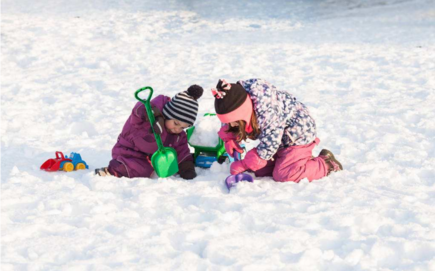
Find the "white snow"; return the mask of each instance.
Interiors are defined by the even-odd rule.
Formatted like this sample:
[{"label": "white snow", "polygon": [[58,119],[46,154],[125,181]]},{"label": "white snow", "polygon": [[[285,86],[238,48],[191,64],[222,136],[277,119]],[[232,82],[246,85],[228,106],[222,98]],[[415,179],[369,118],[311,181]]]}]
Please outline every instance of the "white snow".
[{"label": "white snow", "polygon": [[213,147],[213,148],[217,146],[219,142],[219,138],[218,134],[217,134],[221,127],[221,122],[217,116],[208,115],[206,116],[198,116],[195,124],[195,128],[189,140],[189,144],[196,146],[209,147]]},{"label": "white snow", "polygon": [[[435,4],[434,0],[260,1],[169,1],[1,0],[1,270],[346,270],[435,270],[435,76]],[[346,169],[315,182],[277,183],[270,178],[255,178],[254,183],[239,183],[229,195],[223,182],[229,173],[228,166],[215,164],[209,169],[197,169],[198,177],[188,182],[178,177],[125,179],[95,177],[92,170],[108,164],[114,143],[135,103],[134,92],[144,86],[152,86],[156,94],[172,96],[193,84],[200,84],[206,91],[200,102],[200,114],[213,111],[213,97],[209,91],[221,77],[233,82],[254,77],[263,78],[290,92],[307,105],[315,119],[321,144],[314,149],[314,156],[323,148],[331,149]],[[38,169],[44,161],[55,156],[55,151],[78,152],[91,168],[87,171],[46,173]]]}]

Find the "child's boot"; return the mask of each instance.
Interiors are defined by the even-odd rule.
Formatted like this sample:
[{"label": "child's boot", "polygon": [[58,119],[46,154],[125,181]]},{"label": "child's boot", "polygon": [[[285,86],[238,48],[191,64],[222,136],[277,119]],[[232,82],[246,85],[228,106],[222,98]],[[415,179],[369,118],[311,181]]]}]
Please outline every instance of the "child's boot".
[{"label": "child's boot", "polygon": [[332,152],[326,149],[321,149],[323,150],[319,153],[319,157],[323,158],[326,163],[328,167],[328,171],[327,175],[328,175],[332,172],[335,172],[343,170],[343,166],[342,165],[334,156]]},{"label": "child's boot", "polygon": [[109,172],[108,167],[103,167],[105,168],[95,169],[95,175],[104,176],[102,177],[107,176],[114,176]]}]

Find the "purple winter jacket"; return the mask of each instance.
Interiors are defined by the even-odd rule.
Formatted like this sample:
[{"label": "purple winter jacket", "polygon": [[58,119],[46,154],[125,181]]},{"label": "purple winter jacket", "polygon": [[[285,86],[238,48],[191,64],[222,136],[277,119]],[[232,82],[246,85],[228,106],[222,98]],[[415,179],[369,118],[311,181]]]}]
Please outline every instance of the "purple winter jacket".
[{"label": "purple winter jacket", "polygon": [[[139,101],[134,107],[121,132],[115,145],[112,150],[112,158],[124,164],[128,170],[135,173],[130,175],[140,175],[134,177],[148,177],[152,173],[142,168],[141,164],[145,161],[150,164],[149,159],[158,149],[155,137],[151,130],[151,126],[149,122],[144,104]],[[177,153],[178,164],[184,161],[193,161],[187,141],[187,136],[185,130],[178,134],[172,134],[163,129],[161,136],[164,147],[171,147],[175,149]],[[151,105],[156,107],[162,111],[165,104],[170,101],[170,97],[160,95],[151,100]],[[137,164],[138,158],[142,163]]]}]

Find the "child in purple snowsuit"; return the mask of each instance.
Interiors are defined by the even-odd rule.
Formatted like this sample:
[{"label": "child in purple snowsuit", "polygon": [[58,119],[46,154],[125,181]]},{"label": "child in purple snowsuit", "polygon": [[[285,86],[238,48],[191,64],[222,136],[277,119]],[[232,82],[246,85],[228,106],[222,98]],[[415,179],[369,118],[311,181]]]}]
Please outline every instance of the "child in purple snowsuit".
[{"label": "child in purple snowsuit", "polygon": [[[197,100],[202,96],[203,88],[197,85],[193,85],[186,91],[180,92],[171,99],[165,95],[160,95],[151,100],[151,105],[156,121],[154,125],[154,131],[160,134],[164,146],[174,148],[177,153],[179,171],[179,175],[185,179],[192,179],[196,177],[195,168],[188,144],[185,129],[193,125],[196,119],[198,108],[198,104]],[[154,170],[150,161],[151,156],[158,150],[158,148],[144,104],[139,101],[134,107],[122,130],[112,151],[112,159],[107,167],[95,170],[95,173],[101,176],[112,176],[133,178],[136,177],[150,177]]]},{"label": "child in purple snowsuit", "polygon": [[315,122],[305,105],[297,100],[294,96],[287,92],[277,90],[275,86],[262,79],[252,79],[244,81],[239,81],[235,84],[230,84],[224,80],[219,80],[217,87],[211,91],[215,97],[215,110],[222,123],[226,123],[218,133],[225,143],[226,150],[231,156],[234,151],[243,152],[238,144],[241,140],[252,139],[258,139],[260,142],[258,146],[247,153],[244,159],[231,164],[231,174],[237,174],[249,170],[253,171],[256,176],[272,176],[275,181],[284,182],[290,181],[298,182],[305,177],[310,181],[319,179],[343,168],[340,163],[329,150],[323,149],[317,158],[312,156],[312,149],[321,141],[317,138]]}]

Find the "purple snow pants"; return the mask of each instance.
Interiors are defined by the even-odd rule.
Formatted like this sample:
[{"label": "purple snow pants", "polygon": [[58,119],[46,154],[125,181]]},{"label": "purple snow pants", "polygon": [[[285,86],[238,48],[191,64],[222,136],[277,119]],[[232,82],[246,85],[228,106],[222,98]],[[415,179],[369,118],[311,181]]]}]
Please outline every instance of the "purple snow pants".
[{"label": "purple snow pants", "polygon": [[112,159],[109,164],[108,169],[111,174],[120,177],[126,177],[130,178],[141,177],[150,177],[154,170],[149,160],[142,158],[138,158],[132,157],[126,158],[119,155],[116,159]]},{"label": "purple snow pants", "polygon": [[310,182],[314,180],[320,179],[326,176],[328,171],[328,167],[323,159],[319,157],[312,158],[312,149],[321,141],[317,138],[311,144],[296,146],[291,146],[284,149],[280,150],[274,155],[272,159],[267,162],[266,166],[256,171],[255,174],[257,177],[272,176],[275,181],[280,182],[286,182],[290,181],[297,182],[306,177]]}]

